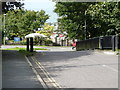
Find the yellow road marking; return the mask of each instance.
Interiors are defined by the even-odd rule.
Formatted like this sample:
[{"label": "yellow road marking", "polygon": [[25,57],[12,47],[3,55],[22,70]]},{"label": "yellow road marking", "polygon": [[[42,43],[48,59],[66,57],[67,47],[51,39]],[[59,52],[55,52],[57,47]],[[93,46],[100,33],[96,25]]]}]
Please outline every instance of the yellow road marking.
[{"label": "yellow road marking", "polygon": [[43,81],[33,66],[27,57],[25,56],[26,59],[28,63],[32,69],[34,73],[35,73],[37,77],[39,82],[40,82],[41,85],[42,83],[43,88],[49,88],[47,86]]},{"label": "yellow road marking", "polygon": [[43,72],[46,76],[49,81],[45,81],[51,83],[54,87],[58,88],[62,88],[61,87],[50,75],[46,70],[41,64],[35,57],[31,57],[33,60]]}]

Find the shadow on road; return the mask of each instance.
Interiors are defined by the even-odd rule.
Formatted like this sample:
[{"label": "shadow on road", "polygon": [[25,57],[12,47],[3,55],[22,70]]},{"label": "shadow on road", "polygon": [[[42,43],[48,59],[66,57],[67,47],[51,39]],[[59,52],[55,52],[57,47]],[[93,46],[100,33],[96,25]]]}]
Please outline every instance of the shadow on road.
[{"label": "shadow on road", "polygon": [[41,52],[36,54],[35,56],[37,60],[41,62],[41,64],[45,67],[47,71],[51,73],[54,72],[58,72],[72,68],[77,68],[77,67],[81,68],[87,66],[93,66],[98,65],[100,64],[89,65],[85,64],[87,65],[82,65],[78,66],[77,63],[80,62],[84,61],[84,59],[80,59],[78,58],[85,57],[92,55],[94,53],[91,51],[88,52],[84,51],[64,51],[62,52]]}]

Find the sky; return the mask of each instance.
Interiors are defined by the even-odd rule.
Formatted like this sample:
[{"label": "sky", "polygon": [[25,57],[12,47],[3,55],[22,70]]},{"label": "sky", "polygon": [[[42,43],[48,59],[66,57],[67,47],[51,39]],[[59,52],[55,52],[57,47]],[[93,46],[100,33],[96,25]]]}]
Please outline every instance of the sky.
[{"label": "sky", "polygon": [[47,15],[48,14],[50,17],[47,21],[48,22],[57,22],[57,18],[58,18],[57,14],[54,12],[53,11],[55,7],[55,4],[57,3],[53,2],[51,1],[53,0],[24,0],[23,3],[25,4],[24,7],[25,9],[30,10],[40,11],[41,9],[45,11]]}]

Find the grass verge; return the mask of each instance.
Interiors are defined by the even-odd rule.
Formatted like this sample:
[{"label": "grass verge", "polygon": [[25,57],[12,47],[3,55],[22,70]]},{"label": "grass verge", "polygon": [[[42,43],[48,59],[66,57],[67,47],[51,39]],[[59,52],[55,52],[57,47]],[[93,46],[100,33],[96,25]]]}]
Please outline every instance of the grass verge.
[{"label": "grass verge", "polygon": [[19,54],[20,53],[23,55],[28,56],[32,56],[37,52],[33,51],[35,52],[31,52],[24,50],[19,50]]},{"label": "grass verge", "polygon": [[[22,48],[16,47],[15,48],[11,48],[1,49],[2,50],[14,50],[19,51],[19,53],[23,54],[21,55],[31,56],[35,54],[36,52],[37,51],[32,52],[26,51],[26,48]],[[49,49],[41,48],[34,48],[34,50],[47,50]]]},{"label": "grass verge", "polygon": [[[26,50],[26,48],[22,48],[16,47],[15,48],[11,48],[1,49],[2,50],[18,50],[16,51],[22,50]],[[34,50],[46,50],[48,49],[42,48],[34,48]]]}]

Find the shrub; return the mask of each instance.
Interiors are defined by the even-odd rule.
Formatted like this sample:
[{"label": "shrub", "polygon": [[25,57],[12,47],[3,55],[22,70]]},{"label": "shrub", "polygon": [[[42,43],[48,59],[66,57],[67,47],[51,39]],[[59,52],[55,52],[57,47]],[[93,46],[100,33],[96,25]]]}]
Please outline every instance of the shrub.
[{"label": "shrub", "polygon": [[26,40],[23,40],[19,42],[14,42],[14,40],[8,40],[7,39],[6,44],[11,45],[26,45]]},{"label": "shrub", "polygon": [[50,40],[46,39],[47,40],[44,40],[45,45],[49,45],[48,46],[54,43]]}]

